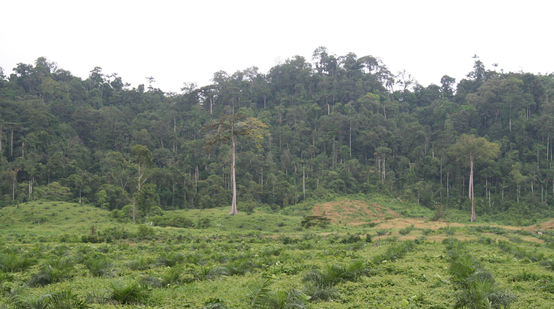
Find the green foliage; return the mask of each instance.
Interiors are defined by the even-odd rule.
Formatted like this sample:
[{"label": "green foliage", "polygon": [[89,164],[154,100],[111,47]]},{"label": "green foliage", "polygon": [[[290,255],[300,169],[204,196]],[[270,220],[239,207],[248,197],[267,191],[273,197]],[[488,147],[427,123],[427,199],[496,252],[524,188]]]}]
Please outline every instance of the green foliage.
[{"label": "green foliage", "polygon": [[29,267],[34,264],[34,259],[28,256],[24,253],[17,250],[5,250],[4,252],[0,252],[0,269],[4,272],[14,272],[23,271]]},{"label": "green foliage", "polygon": [[256,309],[301,309],[306,308],[307,297],[301,291],[293,289],[286,291],[272,291],[270,288],[271,280],[266,279],[259,285],[251,290],[250,303],[251,308]]},{"label": "green foliage", "polygon": [[462,243],[452,239],[445,239],[445,242],[450,263],[449,271],[456,290],[456,297],[455,308],[505,308],[517,299],[512,293],[498,289],[492,274],[481,266],[473,257],[466,252]]},{"label": "green foliage", "polygon": [[348,234],[348,235],[341,239],[339,243],[348,244],[359,242],[361,241],[360,235],[354,234]]},{"label": "green foliage", "polygon": [[52,258],[42,264],[40,268],[38,273],[34,274],[28,282],[29,286],[42,286],[61,281],[71,278],[73,276],[74,266],[73,261],[68,258]]},{"label": "green foliage", "polygon": [[14,308],[21,309],[85,309],[90,307],[87,303],[69,290],[62,290],[54,293],[43,295],[37,297],[33,296],[19,297],[21,296],[16,297],[14,301]]},{"label": "green foliage", "polygon": [[141,191],[137,192],[136,197],[136,205],[139,211],[141,217],[146,217],[150,215],[152,211],[155,206],[159,205],[159,196],[157,193],[157,189],[155,184],[147,184],[142,187]]},{"label": "green foliage", "polygon": [[66,187],[62,185],[58,182],[52,182],[47,185],[43,187],[38,187],[34,190],[36,190],[36,196],[41,199],[55,201],[67,201],[71,200],[72,194],[70,188]]},{"label": "green foliage", "polygon": [[203,309],[228,309],[228,308],[222,300],[218,298],[211,298],[204,303],[204,307],[201,308]]},{"label": "green foliage", "polygon": [[361,261],[355,261],[346,266],[337,264],[333,264],[326,267],[323,272],[319,270],[311,270],[306,273],[303,278],[303,282],[305,283],[305,291],[310,297],[310,301],[329,300],[336,298],[338,296],[338,292],[334,286],[341,282],[356,281],[361,276],[369,274],[370,270],[366,264]]},{"label": "green foliage", "polygon": [[194,222],[190,219],[181,214],[166,214],[159,216],[154,216],[149,218],[152,223],[157,226],[167,227],[168,226],[172,227],[185,228],[189,228],[194,226]]},{"label": "green foliage", "polygon": [[[18,64],[12,77],[0,79],[0,124],[3,142],[13,137],[13,147],[3,147],[0,156],[0,207],[38,199],[89,202],[101,208],[120,210],[136,197],[139,217],[152,216],[151,209],[209,208],[227,205],[231,198],[229,138],[234,134],[240,147],[235,149],[239,201],[248,201],[243,208],[249,214],[257,204],[266,204],[275,209],[319,199],[328,199],[345,194],[380,193],[427,207],[427,213],[416,207],[401,210],[402,216],[428,216],[433,205],[448,205],[448,209],[436,208],[435,219],[446,218],[467,202],[466,186],[461,185],[467,177],[468,154],[472,152],[476,159],[475,195],[480,218],[503,217],[507,221],[529,223],[551,210],[554,199],[547,189],[551,187],[552,134],[554,130],[553,103],[548,99],[554,88],[553,75],[492,72],[478,59],[471,73],[457,83],[453,78],[444,75],[440,85],[414,85],[393,75],[385,65],[372,56],[332,55],[324,48],[317,48],[311,62],[301,57],[295,57],[273,67],[266,74],[250,69],[229,74],[217,71],[211,84],[199,89],[189,89],[179,94],[165,93],[158,89],[130,88],[116,74],[106,75],[97,66],[85,80],[75,76],[42,58],[31,64]],[[393,84],[406,85],[404,90],[394,90]],[[119,218],[128,220],[129,216],[118,211]],[[50,218],[33,218],[38,223]],[[213,145],[209,152],[202,145]]]},{"label": "green foliage", "polygon": [[201,228],[205,229],[210,227],[211,226],[211,222],[210,218],[206,217],[204,217],[199,219],[196,225],[197,228]]},{"label": "green foliage", "polygon": [[47,308],[66,309],[81,309],[90,308],[90,306],[76,295],[71,292],[71,290],[65,290],[48,295],[48,304]]},{"label": "green foliage", "polygon": [[371,260],[373,264],[379,264],[385,261],[393,261],[401,258],[407,253],[413,250],[415,246],[414,242],[410,241],[406,241],[398,244],[394,246],[389,247],[385,253],[375,256]]},{"label": "green foliage", "polygon": [[138,226],[137,237],[137,238],[142,239],[151,239],[155,236],[156,232],[154,228],[153,227],[141,224],[141,225]]},{"label": "green foliage", "polygon": [[107,275],[110,273],[110,269],[111,263],[109,259],[105,256],[100,254],[94,254],[86,257],[83,262],[85,266],[93,276],[99,277]]},{"label": "green foliage", "polygon": [[112,291],[111,299],[121,304],[143,304],[150,298],[150,294],[146,287],[142,286],[135,281],[126,281],[118,280],[111,283],[111,293]]},{"label": "green foliage", "polygon": [[402,235],[406,235],[410,233],[414,228],[414,225],[411,225],[407,227],[399,230],[399,233]]},{"label": "green foliage", "polygon": [[312,215],[310,216],[305,216],[301,222],[301,226],[305,228],[316,227],[320,227],[324,228],[328,226],[330,222],[329,218],[322,216],[318,216]]},{"label": "green foliage", "polygon": [[[552,234],[546,229],[539,236],[532,227],[520,230],[493,224],[471,224],[453,227],[455,237],[473,240],[460,245],[457,261],[451,261],[451,252],[435,240],[446,235],[435,228],[445,224],[417,219],[401,219],[428,228],[428,240],[421,240],[422,230],[413,228],[408,235],[417,241],[404,242],[396,240],[398,228],[392,227],[389,222],[367,225],[329,224],[325,230],[299,228],[303,215],[280,215],[268,209],[257,209],[251,216],[243,212],[231,217],[227,215],[227,207],[201,210],[194,209],[166,211],[163,216],[180,215],[186,218],[210,218],[212,224],[206,228],[153,228],[146,223],[143,228],[155,230],[155,236],[138,237],[140,225],[130,222],[114,223],[108,211],[76,204],[38,201],[0,210],[13,218],[10,224],[1,226],[0,242],[3,254],[14,252],[35,262],[16,273],[0,271],[0,302],[11,308],[17,308],[17,301],[46,305],[46,299],[40,300],[38,295],[70,289],[72,294],[94,307],[129,307],[202,308],[209,305],[215,307],[250,308],[254,291],[258,291],[265,278],[271,278],[264,293],[258,293],[258,307],[265,308],[347,307],[440,308],[452,307],[457,301],[459,307],[479,306],[484,299],[498,307],[510,303],[512,307],[549,307],[552,290],[552,276],[547,264],[552,255],[552,248],[542,241]],[[73,267],[54,284],[28,285],[46,265],[60,259],[65,260]],[[63,234],[97,236],[93,243],[59,242]],[[33,225],[29,219],[30,215],[49,217],[60,210],[70,218],[56,217],[40,225]],[[368,244],[365,240],[375,235],[381,226],[391,227]],[[120,281],[124,286],[115,294],[111,284]],[[503,285],[518,293],[514,301]],[[387,213],[389,204],[375,206]],[[418,207],[408,202],[406,208]],[[174,298],[185,293],[187,298]],[[211,304],[206,301],[216,298]]]},{"label": "green foliage", "polygon": [[158,262],[159,264],[171,267],[183,262],[185,260],[185,256],[181,253],[175,252],[167,252],[169,253],[164,253],[158,258]]}]

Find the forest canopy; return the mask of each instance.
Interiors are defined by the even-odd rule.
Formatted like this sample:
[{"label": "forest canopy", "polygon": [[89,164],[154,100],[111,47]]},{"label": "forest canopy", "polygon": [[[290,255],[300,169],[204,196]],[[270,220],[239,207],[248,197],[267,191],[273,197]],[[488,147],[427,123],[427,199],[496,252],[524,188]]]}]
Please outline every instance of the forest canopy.
[{"label": "forest canopy", "polygon": [[[233,73],[215,72],[212,84],[200,87],[190,85],[178,93],[165,93],[151,85],[131,87],[116,74],[105,74],[100,67],[94,67],[84,81],[44,58],[38,58],[34,64],[18,64],[9,75],[0,69],[0,206],[41,199],[87,202],[108,209],[122,209],[138,196],[144,209],[151,209],[155,203],[164,209],[205,208],[230,205],[232,196],[231,171],[231,145],[226,143],[204,148],[208,137],[205,128],[228,113],[231,105],[238,114],[258,120],[268,127],[266,137],[258,144],[246,142],[244,136],[237,136],[236,165],[239,211],[241,203],[253,202],[277,209],[308,199],[343,194],[378,192],[419,203],[428,207],[456,207],[469,211],[473,193],[477,214],[510,211],[524,214],[551,210],[554,203],[554,170],[552,163],[554,128],[554,75],[497,72],[488,68],[477,58],[467,77],[459,81],[444,74],[439,85],[423,86],[402,75],[394,75],[377,57],[348,54],[337,57],[321,46],[315,50],[311,61],[297,55],[263,73],[254,67]],[[495,151],[494,156],[477,156],[472,160],[461,150],[472,146],[463,144],[469,135]],[[142,187],[148,189],[139,196]]]}]

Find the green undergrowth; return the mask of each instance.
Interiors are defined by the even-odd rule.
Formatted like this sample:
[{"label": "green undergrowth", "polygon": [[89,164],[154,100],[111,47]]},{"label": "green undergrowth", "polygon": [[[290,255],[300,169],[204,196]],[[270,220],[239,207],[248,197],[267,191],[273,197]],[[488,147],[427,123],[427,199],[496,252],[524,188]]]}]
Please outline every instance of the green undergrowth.
[{"label": "green undergrowth", "polygon": [[[240,212],[235,216],[227,216],[228,208],[165,211],[155,224],[153,218],[137,224],[115,220],[108,211],[84,205],[65,203],[36,202],[0,210],[2,222],[11,222],[0,227],[0,308],[450,308],[456,304],[470,306],[459,299],[483,295],[488,299],[513,299],[512,307],[550,308],[553,292],[552,269],[548,267],[554,250],[550,245],[551,233],[546,231],[540,235],[523,230],[516,230],[494,225],[447,226],[439,229],[422,229],[415,225],[381,228],[375,225],[347,226],[330,223],[306,227],[301,226],[306,215],[284,215],[262,207],[254,209],[252,213]],[[472,256],[466,260],[473,272],[466,276],[455,277],[450,269],[453,259],[440,241],[447,237],[460,239],[460,253]],[[68,220],[56,216],[39,224],[30,220],[28,213],[44,216],[62,209],[69,216]],[[475,276],[489,287],[470,287],[469,283]],[[16,212],[24,207],[26,214]],[[12,218],[6,219],[3,214],[11,214]],[[85,220],[79,217],[82,210]]]}]

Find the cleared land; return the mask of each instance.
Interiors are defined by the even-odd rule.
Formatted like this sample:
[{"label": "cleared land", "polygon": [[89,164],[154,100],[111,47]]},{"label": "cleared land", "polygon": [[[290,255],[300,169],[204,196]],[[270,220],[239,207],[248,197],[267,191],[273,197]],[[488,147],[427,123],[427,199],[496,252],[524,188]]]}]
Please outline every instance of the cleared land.
[{"label": "cleared land", "polygon": [[[512,308],[551,308],[554,303],[553,271],[554,235],[552,219],[525,227],[483,223],[471,224],[429,220],[432,212],[397,200],[345,199],[300,206],[277,213],[267,210],[257,210],[251,214],[241,213],[232,217],[227,216],[228,208],[168,211],[163,218],[187,218],[173,221],[188,227],[156,226],[149,223],[169,222],[154,218],[141,225],[118,221],[106,210],[70,203],[36,202],[0,209],[0,308],[28,308],[43,301],[45,308],[59,308],[68,303],[71,308],[251,308],[289,308],[292,304],[300,308],[451,308],[463,291],[455,282],[450,266],[452,261],[443,239],[457,239],[463,242],[465,252],[494,278],[495,288],[510,297]],[[331,222],[327,227],[302,228],[301,221],[305,215],[327,216]]]}]

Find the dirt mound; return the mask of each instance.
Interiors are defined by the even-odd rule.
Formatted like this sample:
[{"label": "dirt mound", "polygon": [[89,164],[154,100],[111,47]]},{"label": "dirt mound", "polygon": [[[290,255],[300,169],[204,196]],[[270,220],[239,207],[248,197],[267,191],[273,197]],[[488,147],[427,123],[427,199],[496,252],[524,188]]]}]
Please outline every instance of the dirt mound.
[{"label": "dirt mound", "polygon": [[398,213],[394,211],[376,203],[369,203],[359,200],[342,200],[340,201],[336,201],[317,204],[313,207],[312,212],[313,215],[324,216],[330,219],[332,223],[337,224],[359,225],[371,223],[372,222],[377,223],[386,220],[401,217]]}]

